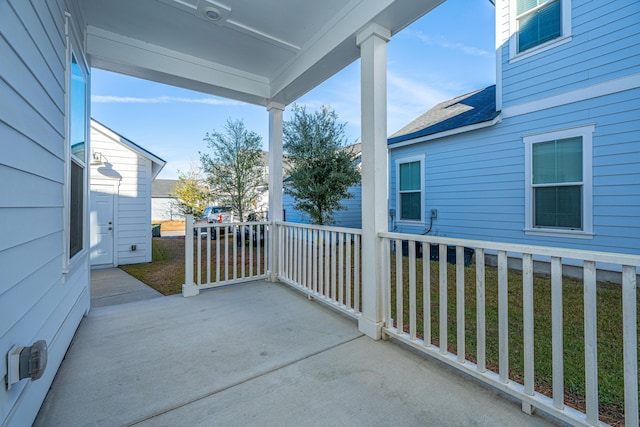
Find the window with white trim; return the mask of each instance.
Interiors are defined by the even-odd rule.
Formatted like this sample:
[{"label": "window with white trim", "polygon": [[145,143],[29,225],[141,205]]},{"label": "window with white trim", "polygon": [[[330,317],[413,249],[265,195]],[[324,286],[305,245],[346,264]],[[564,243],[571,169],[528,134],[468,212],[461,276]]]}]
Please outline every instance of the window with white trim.
[{"label": "window with white trim", "polygon": [[545,232],[592,233],[592,217],[591,158],[593,125],[585,127],[570,129],[525,137],[527,194],[526,201],[526,229],[530,232]]},{"label": "window with white trim", "polygon": [[422,222],[423,202],[423,157],[414,157],[412,158],[404,159],[397,161],[397,183],[398,187],[397,198],[398,221],[415,221]]}]

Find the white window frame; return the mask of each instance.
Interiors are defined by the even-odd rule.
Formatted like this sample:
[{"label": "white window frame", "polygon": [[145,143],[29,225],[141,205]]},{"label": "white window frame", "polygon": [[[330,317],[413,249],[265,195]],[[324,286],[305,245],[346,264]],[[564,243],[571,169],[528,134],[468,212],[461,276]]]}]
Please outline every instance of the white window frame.
[{"label": "white window frame", "polygon": [[[64,155],[65,163],[63,192],[64,196],[63,217],[63,273],[68,274],[81,259],[85,259],[89,252],[88,219],[89,187],[88,154],[90,150],[89,130],[90,120],[90,77],[88,63],[83,50],[79,32],[75,27],[74,21],[69,13],[65,13],[66,52],[65,57],[65,128]],[[72,100],[70,95],[73,73],[71,65],[73,56],[80,68],[85,81],[85,136],[84,159],[80,159],[71,153],[71,145],[70,141],[71,135],[71,106]],[[72,256],[70,248],[71,213],[71,170],[72,162],[79,164],[83,169],[82,232],[83,248]]]},{"label": "white window frame", "polygon": [[[525,233],[531,235],[537,235],[588,239],[593,239],[593,226],[592,205],[593,201],[592,174],[592,156],[593,134],[595,130],[595,124],[589,124],[584,126],[524,136],[523,141],[525,148]],[[583,173],[582,186],[582,230],[577,230],[535,227],[533,225],[534,198],[533,193],[534,189],[532,181],[532,150],[533,144],[576,137],[582,137],[582,169]]]},{"label": "white window frame", "polygon": [[[396,223],[401,224],[424,225],[425,213],[425,185],[424,181],[425,177],[424,167],[425,163],[425,155],[417,155],[413,156],[400,158],[395,161],[396,175]],[[421,203],[420,216],[420,220],[401,219],[400,187],[400,165],[402,164],[415,162],[420,161],[420,199]]]},{"label": "white window frame", "polygon": [[[518,42],[519,32],[517,18],[517,0],[510,0],[509,7],[509,25],[511,29],[510,33],[512,36],[509,44],[510,56],[510,62],[515,62],[540,53],[571,41],[572,37],[571,16],[571,0],[557,0],[561,2],[561,35],[558,37],[526,50],[522,52],[518,52]],[[547,3],[554,0],[548,0]]]}]

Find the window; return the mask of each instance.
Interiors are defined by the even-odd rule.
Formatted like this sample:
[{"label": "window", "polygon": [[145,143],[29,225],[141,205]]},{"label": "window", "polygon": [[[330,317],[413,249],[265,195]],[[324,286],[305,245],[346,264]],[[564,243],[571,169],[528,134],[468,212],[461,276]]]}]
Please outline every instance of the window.
[{"label": "window", "polygon": [[86,180],[87,116],[87,77],[86,68],[81,65],[74,51],[71,48],[67,65],[68,69],[67,98],[67,171],[66,189],[67,199],[66,205],[67,217],[66,237],[67,243],[67,262],[71,260],[84,249],[85,229]]},{"label": "window", "polygon": [[398,210],[399,214],[398,219],[401,221],[422,221],[422,184],[423,180],[422,175],[422,158],[413,158],[411,159],[405,159],[397,162],[398,192]]},{"label": "window", "polygon": [[517,0],[516,15],[518,34],[518,52],[522,52],[556,38],[560,37],[562,33],[561,28],[561,0]]},{"label": "window", "polygon": [[594,126],[585,127],[525,137],[527,164],[527,180],[528,192],[526,200],[527,207],[526,226],[527,231],[583,233],[591,233],[591,142]]}]

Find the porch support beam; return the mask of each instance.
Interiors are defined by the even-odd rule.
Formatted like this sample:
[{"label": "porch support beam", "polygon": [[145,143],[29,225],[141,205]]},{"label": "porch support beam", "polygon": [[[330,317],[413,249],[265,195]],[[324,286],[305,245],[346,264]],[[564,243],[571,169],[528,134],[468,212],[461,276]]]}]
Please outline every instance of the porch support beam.
[{"label": "porch support beam", "polygon": [[283,184],[283,113],[286,105],[271,102],[266,106],[269,114],[269,217],[271,224],[269,239],[268,266],[269,281],[276,282],[278,273],[277,268],[279,264],[279,239],[275,224],[277,222],[282,221],[283,203],[282,196]]},{"label": "porch support beam", "polygon": [[387,231],[387,141],[386,44],[391,38],[389,30],[377,24],[370,24],[357,35],[356,41],[361,53],[361,102],[362,158],[362,258],[364,262],[362,273],[362,313],[359,319],[359,330],[375,340],[382,338],[383,317],[383,291],[384,282],[382,260],[382,243],[376,234]]}]

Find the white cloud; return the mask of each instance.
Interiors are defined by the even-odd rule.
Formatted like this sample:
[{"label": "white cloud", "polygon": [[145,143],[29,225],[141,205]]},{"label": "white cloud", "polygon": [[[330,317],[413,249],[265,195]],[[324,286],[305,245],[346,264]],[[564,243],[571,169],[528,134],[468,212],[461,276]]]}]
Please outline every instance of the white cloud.
[{"label": "white cloud", "polygon": [[414,37],[428,45],[441,47],[447,49],[458,50],[466,55],[475,56],[488,56],[493,54],[485,50],[458,42],[453,42],[442,36],[433,37],[427,35],[422,32],[409,29],[407,29],[402,33],[410,37]]},{"label": "white cloud", "polygon": [[100,95],[93,95],[91,99],[93,103],[103,103],[116,104],[120,103],[139,104],[157,104],[180,103],[191,103],[213,105],[244,105],[242,102],[224,99],[210,98],[197,98],[175,97],[168,96],[150,97],[129,97]]}]

